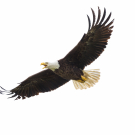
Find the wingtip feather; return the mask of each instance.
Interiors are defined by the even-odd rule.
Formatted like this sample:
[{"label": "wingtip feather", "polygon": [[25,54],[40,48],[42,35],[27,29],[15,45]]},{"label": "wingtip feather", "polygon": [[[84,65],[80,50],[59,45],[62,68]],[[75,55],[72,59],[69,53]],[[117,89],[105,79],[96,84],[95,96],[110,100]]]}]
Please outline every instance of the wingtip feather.
[{"label": "wingtip feather", "polygon": [[92,13],[93,17],[93,21],[92,26],[93,27],[95,23],[95,18],[96,18],[94,10],[91,8]]},{"label": "wingtip feather", "polygon": [[89,16],[87,14],[88,22],[88,32],[90,30],[91,26],[91,22]]}]

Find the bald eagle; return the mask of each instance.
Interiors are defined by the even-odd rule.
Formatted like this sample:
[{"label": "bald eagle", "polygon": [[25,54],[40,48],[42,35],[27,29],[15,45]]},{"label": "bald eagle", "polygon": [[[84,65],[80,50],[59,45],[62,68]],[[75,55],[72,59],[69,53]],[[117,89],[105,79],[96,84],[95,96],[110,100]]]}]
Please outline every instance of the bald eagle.
[{"label": "bald eagle", "polygon": [[109,38],[110,38],[112,31],[113,26],[111,26],[114,20],[114,19],[110,22],[107,24],[111,16],[111,12],[109,15],[105,20],[106,13],[106,9],[104,8],[103,16],[101,18],[101,11],[98,6],[98,16],[96,21],[96,18],[95,13],[91,7],[93,18],[92,26],[89,16],[87,15],[89,25],[87,34],[84,34],[82,38],[79,42],[64,58],[54,62],[44,62],[40,63],[47,69],[40,72],[29,77],[25,80],[20,83],[20,85],[15,88],[11,90],[6,90],[0,86],[1,88],[0,94],[1,93],[2,94],[13,95],[10,98],[16,97],[16,100],[21,98],[24,99],[27,97],[29,98],[29,97],[37,95],[42,92],[47,92],[55,89],[63,85],[73,79],[73,83],[76,89],[84,89],[89,88],[99,81],[100,73],[98,70],[84,70],[85,66],[86,66],[92,63],[95,59],[99,57],[106,47]]}]

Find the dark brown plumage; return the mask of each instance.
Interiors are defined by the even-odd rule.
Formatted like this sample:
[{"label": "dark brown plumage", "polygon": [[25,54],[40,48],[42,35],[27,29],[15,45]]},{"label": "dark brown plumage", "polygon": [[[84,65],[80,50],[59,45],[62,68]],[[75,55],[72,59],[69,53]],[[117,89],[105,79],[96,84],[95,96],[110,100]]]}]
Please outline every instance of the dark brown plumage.
[{"label": "dark brown plumage", "polygon": [[[99,8],[98,9],[98,14],[97,21],[93,9],[92,9],[93,19],[92,27],[89,16],[87,16],[89,25],[87,34],[84,34],[82,38],[78,44],[62,59],[58,61],[60,65],[59,69],[55,69],[55,71],[53,71],[49,69],[43,71],[29,77],[27,79],[20,83],[20,85],[13,89],[9,91],[9,95],[10,94],[13,94],[12,97],[18,97],[15,99],[21,99],[19,98],[25,99],[25,97],[29,97],[37,95],[41,92],[47,92],[55,89],[59,87],[67,82],[72,79],[77,80],[81,79],[81,75],[83,75],[83,71],[84,67],[90,64],[96,59],[97,59],[104,50],[105,47],[106,49],[107,42],[111,35],[113,26],[111,26],[114,20],[107,24],[111,16],[111,12],[105,21],[106,11],[104,8],[104,12],[102,18],[101,17],[101,12]],[[3,89],[0,93],[2,94],[7,91],[1,87]]]},{"label": "dark brown plumage", "polygon": [[[15,94],[10,97],[10,98],[18,96],[17,97],[16,99],[20,99],[22,96],[22,99],[25,99],[25,97],[29,97],[37,95],[41,92],[47,92],[55,89],[59,87],[69,81],[69,80],[64,79],[59,76],[55,74],[54,73],[54,72],[49,69],[42,71],[29,77],[25,80],[23,82],[22,81],[20,85],[15,88],[11,90],[10,94]],[[3,89],[2,86],[1,88]]]},{"label": "dark brown plumage", "polygon": [[[111,16],[111,12],[105,21],[104,20],[105,18],[106,13],[106,9],[104,9],[103,17],[102,17],[100,22],[99,23],[100,17],[100,12],[101,12],[99,8],[98,9],[98,18],[96,24],[95,21],[95,14],[93,10],[94,9],[91,9],[93,14],[93,19],[92,28],[90,21],[89,16],[86,17],[88,17],[89,27],[87,34],[84,34],[84,35],[79,43],[63,58],[65,59],[74,65],[74,63],[79,68],[84,69],[84,67],[92,63],[95,59],[99,57],[99,56],[104,50],[105,47],[106,49],[107,42],[111,35],[113,26],[111,26],[114,20],[113,20],[108,24],[106,26],[106,24],[109,20]],[[105,22],[103,23],[102,23],[103,21]]]}]

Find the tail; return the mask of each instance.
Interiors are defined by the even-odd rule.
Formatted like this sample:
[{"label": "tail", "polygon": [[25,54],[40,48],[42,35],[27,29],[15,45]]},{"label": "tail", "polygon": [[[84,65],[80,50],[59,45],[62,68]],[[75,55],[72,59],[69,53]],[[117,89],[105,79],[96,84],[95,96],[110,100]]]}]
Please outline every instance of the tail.
[{"label": "tail", "polygon": [[88,78],[87,79],[84,83],[81,83],[75,80],[73,80],[74,87],[77,89],[86,89],[91,87],[96,83],[97,83],[100,78],[100,74],[99,69],[93,69],[89,70],[85,70],[85,72],[83,69],[84,77]]}]

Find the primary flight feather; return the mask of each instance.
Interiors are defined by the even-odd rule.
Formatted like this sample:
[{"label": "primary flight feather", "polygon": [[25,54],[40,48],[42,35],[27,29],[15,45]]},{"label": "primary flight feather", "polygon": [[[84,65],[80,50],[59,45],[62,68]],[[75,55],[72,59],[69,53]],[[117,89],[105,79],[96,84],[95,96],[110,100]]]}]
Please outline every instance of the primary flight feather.
[{"label": "primary flight feather", "polygon": [[86,66],[92,63],[95,59],[99,57],[106,47],[109,38],[110,38],[112,31],[113,26],[111,26],[114,20],[113,20],[107,24],[111,16],[111,12],[109,15],[105,20],[106,13],[106,9],[104,8],[103,16],[101,18],[101,12],[99,8],[98,9],[98,15],[97,20],[94,12],[92,8],[91,11],[92,9],[93,20],[92,25],[89,17],[87,14],[89,26],[87,34],[84,34],[82,38],[79,42],[64,58],[54,62],[53,63],[49,62],[44,62],[40,64],[44,66],[44,68],[49,68],[46,70],[44,70],[27,78],[27,79],[21,82],[20,85],[15,88],[11,90],[6,90],[0,86],[2,90],[1,89],[0,94],[2,94],[13,95],[9,98],[16,97],[16,100],[17,99],[29,97],[37,95],[42,92],[47,92],[55,89],[61,86],[71,80],[73,80],[73,83],[76,89],[84,89],[89,88],[95,84],[99,80],[100,74],[98,70],[84,70],[85,66]]}]

